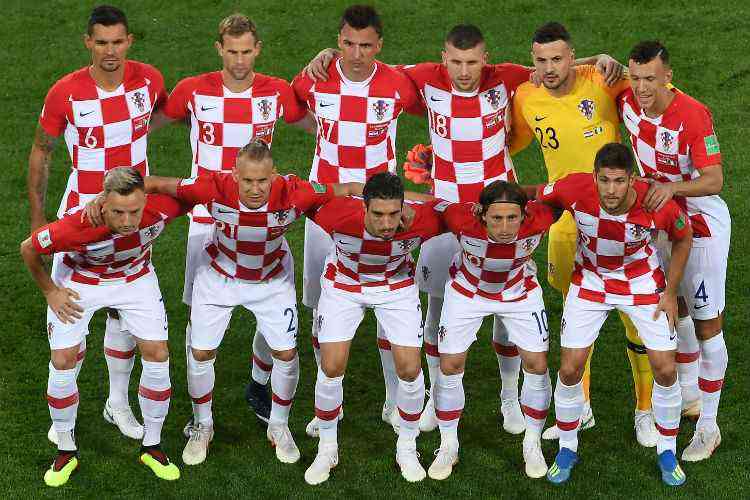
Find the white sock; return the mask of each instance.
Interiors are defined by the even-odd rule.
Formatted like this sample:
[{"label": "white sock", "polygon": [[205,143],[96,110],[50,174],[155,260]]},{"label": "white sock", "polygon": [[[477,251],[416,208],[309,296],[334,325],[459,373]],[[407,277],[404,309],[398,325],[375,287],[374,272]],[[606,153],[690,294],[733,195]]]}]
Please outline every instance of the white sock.
[{"label": "white sock", "polygon": [[526,426],[526,432],[525,437],[534,438],[538,439],[541,435],[547,416],[552,395],[552,391],[550,379],[548,371],[543,375],[529,373],[524,370],[524,375],[520,401],[525,418]]},{"label": "white sock", "polygon": [[86,352],[87,348],[86,337],[84,336],[79,346],[79,351],[77,355],[76,370],[76,378],[80,372],[84,359],[85,361]]},{"label": "white sock", "polygon": [[299,358],[296,354],[293,359],[288,361],[273,359],[273,367],[271,375],[272,401],[271,411],[269,420],[274,423],[279,423],[288,424],[288,421],[291,407],[297,388],[299,377]]},{"label": "white sock", "polygon": [[75,368],[64,370],[57,370],[50,361],[49,370],[47,392],[48,407],[54,428],[58,436],[58,449],[62,451],[73,451],[77,449],[74,440],[74,431],[79,401],[79,395],[76,378],[77,372]]},{"label": "white sock", "polygon": [[723,332],[719,332],[717,335],[708,340],[700,342],[701,354],[699,383],[702,399],[702,410],[695,428],[704,428],[712,432],[717,426],[716,420],[723,382],[728,362],[728,353],[723,336]]},{"label": "white sock", "polygon": [[689,315],[678,320],[677,330],[678,340],[676,359],[679,383],[681,387],[683,403],[695,401],[701,397],[698,386],[700,347],[696,336],[694,322]]},{"label": "white sock", "polygon": [[670,450],[676,453],[676,443],[681,414],[682,400],[680,385],[677,381],[669,387],[662,386],[654,381],[652,393],[652,406],[655,423],[659,436],[657,443],[657,456],[665,451]]},{"label": "white sock", "polygon": [[437,418],[441,436],[441,443],[458,440],[457,431],[458,426],[463,409],[465,405],[465,394],[462,381],[464,373],[449,375],[445,375],[441,370],[439,373],[433,398]]},{"label": "white sock", "polygon": [[428,306],[423,329],[424,351],[428,369],[430,388],[431,395],[435,390],[435,385],[438,378],[440,370],[439,368],[440,362],[438,346],[439,342],[438,335],[443,301],[442,297],[428,296]]},{"label": "white sock", "polygon": [[169,360],[162,362],[151,362],[142,359],[142,370],[139,389],[139,401],[144,423],[144,431],[143,446],[151,446],[161,444],[161,432],[165,418],[168,412],[171,395],[171,386],[169,374]]},{"label": "white sock", "polygon": [[128,393],[130,378],[134,366],[136,347],[135,339],[129,332],[121,330],[121,324],[119,319],[113,318],[107,315],[104,342],[104,350],[109,376],[109,394],[108,398],[112,407],[123,408],[129,406]]},{"label": "white sock", "polygon": [[562,383],[558,375],[555,391],[555,403],[556,421],[559,432],[559,445],[560,449],[567,448],[575,452],[577,451],[578,443],[578,432],[580,420],[583,410],[584,397],[582,381],[579,381],[576,385],[568,386]]},{"label": "white sock", "polygon": [[398,377],[396,373],[390,342],[386,338],[385,334],[379,322],[377,325],[377,343],[379,351],[385,386],[385,405],[392,409],[395,405],[398,389]]},{"label": "white sock", "polygon": [[188,368],[187,372],[188,391],[192,401],[192,407],[195,422],[207,427],[213,427],[212,408],[212,394],[215,384],[215,358],[204,361],[199,361],[195,359],[191,350],[188,356]]},{"label": "white sock", "polygon": [[271,350],[262,334],[256,331],[254,337],[252,346],[251,373],[252,379],[257,383],[265,386],[268,382],[273,366],[273,359],[271,355]]},{"label": "white sock", "polygon": [[424,379],[421,369],[415,381],[406,381],[400,378],[398,388],[397,403],[400,419],[400,426],[397,446],[402,445],[410,446],[414,444],[419,433],[419,420],[424,404],[425,388]]},{"label": "white sock", "polygon": [[496,353],[497,357],[501,381],[501,391],[500,396],[502,401],[511,401],[518,400],[518,389],[519,375],[521,367],[521,359],[516,346],[510,342],[507,332],[502,323],[497,317],[493,317],[493,346]]},{"label": "white sock", "polygon": [[318,315],[318,311],[316,307],[316,309],[312,309],[312,325],[311,338],[316,365],[319,369],[321,365],[320,345],[318,339],[318,334],[320,327],[320,323],[322,320]]},{"label": "white sock", "polygon": [[323,371],[319,368],[315,388],[315,412],[316,416],[319,420],[319,427],[320,445],[328,444],[337,445],[337,432],[338,418],[343,402],[343,376],[331,378],[327,377]]}]

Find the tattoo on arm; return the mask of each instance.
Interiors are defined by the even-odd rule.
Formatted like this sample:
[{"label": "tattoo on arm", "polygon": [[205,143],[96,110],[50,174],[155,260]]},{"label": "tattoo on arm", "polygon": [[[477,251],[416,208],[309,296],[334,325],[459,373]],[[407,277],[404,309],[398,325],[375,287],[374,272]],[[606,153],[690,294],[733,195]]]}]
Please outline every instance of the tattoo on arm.
[{"label": "tattoo on arm", "polygon": [[53,151],[57,141],[57,137],[51,136],[43,129],[41,125],[38,125],[36,131],[34,141],[34,145],[48,155]]}]

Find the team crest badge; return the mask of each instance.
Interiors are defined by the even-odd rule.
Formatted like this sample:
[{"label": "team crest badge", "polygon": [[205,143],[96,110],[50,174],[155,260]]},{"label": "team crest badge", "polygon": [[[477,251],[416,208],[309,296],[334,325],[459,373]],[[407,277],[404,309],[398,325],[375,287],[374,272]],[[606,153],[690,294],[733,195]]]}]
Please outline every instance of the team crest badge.
[{"label": "team crest badge", "polygon": [[409,240],[402,240],[398,242],[402,251],[409,251],[411,247],[413,241]]},{"label": "team crest badge", "polygon": [[533,247],[534,243],[532,239],[527,239],[523,241],[522,246],[523,250],[526,252],[531,252],[531,251]]},{"label": "team crest badge", "polygon": [[270,100],[264,99],[259,102],[259,109],[261,113],[263,120],[267,120],[271,117],[272,107]]},{"label": "team crest badge", "polygon": [[447,332],[445,326],[440,326],[437,333],[438,333],[439,341],[442,342],[444,341],[445,336]]},{"label": "team crest badge", "polygon": [[133,104],[137,107],[139,112],[145,112],[145,97],[142,91],[136,91],[131,97]]},{"label": "team crest badge", "polygon": [[637,225],[632,225],[630,228],[630,232],[632,236],[635,240],[639,240],[643,239],[644,236],[647,231],[643,226]]},{"label": "team crest badge", "polygon": [[385,101],[381,99],[373,103],[372,107],[376,117],[379,120],[383,120],[385,117],[387,110],[388,112],[389,104]]},{"label": "team crest badge", "polygon": [[660,132],[660,139],[662,144],[662,148],[665,152],[671,150],[674,142],[674,139],[671,133],[667,131]]},{"label": "team crest badge", "polygon": [[324,320],[324,319],[323,315],[319,314],[316,318],[316,328],[318,332],[320,332],[322,328]]},{"label": "team crest badge", "polygon": [[152,239],[156,238],[158,236],[159,232],[157,227],[155,226],[151,226],[146,229],[144,233],[147,238]]},{"label": "team crest badge", "polygon": [[502,95],[496,88],[493,88],[489,90],[483,95],[493,109],[497,110],[500,106]]},{"label": "team crest badge", "polygon": [[578,108],[584,117],[589,120],[592,120],[594,114],[595,108],[595,102],[589,99],[584,99],[579,103]]},{"label": "team crest badge", "polygon": [[431,274],[431,273],[428,267],[426,266],[422,266],[421,270],[424,281],[428,281]]},{"label": "team crest badge", "polygon": [[279,224],[283,224],[286,220],[287,219],[289,214],[289,210],[280,210],[276,212],[275,213],[275,217],[277,221]]}]

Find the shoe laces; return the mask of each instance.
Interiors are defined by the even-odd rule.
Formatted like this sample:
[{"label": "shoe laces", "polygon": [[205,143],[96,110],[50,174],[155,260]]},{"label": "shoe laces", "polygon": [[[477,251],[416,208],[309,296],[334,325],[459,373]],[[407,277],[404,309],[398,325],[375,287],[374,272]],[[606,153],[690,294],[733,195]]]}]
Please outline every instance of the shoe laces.
[{"label": "shoe laces", "polygon": [[[435,462],[441,465],[452,465],[453,461],[452,457],[451,448],[446,446],[436,449],[433,453],[435,457]],[[419,456],[419,454],[416,455]]]},{"label": "shoe laces", "polygon": [[287,427],[279,426],[274,426],[271,430],[271,434],[275,442],[276,446],[288,447],[291,440],[291,434]]},{"label": "shoe laces", "polygon": [[131,426],[137,427],[140,425],[137,421],[132,411],[129,407],[117,408],[109,406],[109,410],[114,420],[125,420],[126,423]]},{"label": "shoe laces", "polygon": [[208,441],[208,439],[210,432],[209,428],[203,425],[199,424],[195,425],[195,423],[190,429],[190,436],[189,440],[195,442],[204,441],[202,440]]},{"label": "shoe laces", "polygon": [[648,427],[649,431],[653,426],[655,431],[655,426],[653,420],[651,412],[645,412],[643,413],[639,413],[635,415],[635,428],[644,427],[642,426]]}]

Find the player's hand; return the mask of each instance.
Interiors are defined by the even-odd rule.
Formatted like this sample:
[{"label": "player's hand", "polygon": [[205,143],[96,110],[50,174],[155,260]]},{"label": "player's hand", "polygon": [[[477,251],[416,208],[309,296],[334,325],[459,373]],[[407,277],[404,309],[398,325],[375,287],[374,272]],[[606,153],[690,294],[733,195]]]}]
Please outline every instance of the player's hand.
[{"label": "player's hand", "polygon": [[530,68],[532,69],[532,71],[529,76],[529,82],[531,82],[537,88],[541,86],[543,81],[543,76],[534,68]]},{"label": "player's hand", "polygon": [[411,226],[413,222],[416,215],[415,210],[409,205],[405,203],[402,208],[401,221],[400,226],[402,231],[407,231]]},{"label": "player's hand", "polygon": [[422,144],[416,144],[407,154],[407,159],[403,166],[404,170],[404,175],[407,179],[416,184],[432,184],[431,174],[432,164],[432,145],[426,146]]},{"label": "player's hand", "polygon": [[86,204],[81,214],[81,221],[82,223],[88,220],[93,227],[98,227],[104,225],[104,220],[102,210],[104,199],[103,193],[100,193],[90,202]]},{"label": "player's hand", "polygon": [[677,328],[678,314],[678,307],[676,294],[669,292],[662,293],[662,295],[653,316],[653,320],[657,320],[662,311],[666,314],[671,333],[675,332]]},{"label": "player's hand", "polygon": [[471,207],[471,211],[472,213],[475,217],[479,217],[481,216],[483,207],[480,203],[473,203]]},{"label": "player's hand", "polygon": [[76,304],[74,300],[80,300],[79,294],[72,289],[55,287],[52,291],[44,294],[49,307],[63,323],[73,323],[82,317],[83,308]]},{"label": "player's hand", "polygon": [[611,86],[621,79],[624,71],[624,66],[617,61],[617,60],[606,54],[598,55],[598,59],[595,66],[598,71],[604,78],[607,85]]},{"label": "player's hand", "polygon": [[674,191],[671,182],[662,182],[651,180],[649,189],[644,198],[643,203],[645,209],[649,212],[655,212],[661,210],[666,204],[670,200],[674,197]]},{"label": "player's hand", "polygon": [[303,70],[303,73],[308,77],[314,81],[327,81],[328,77],[328,67],[333,59],[341,53],[337,49],[327,48],[317,54],[308,64]]}]

